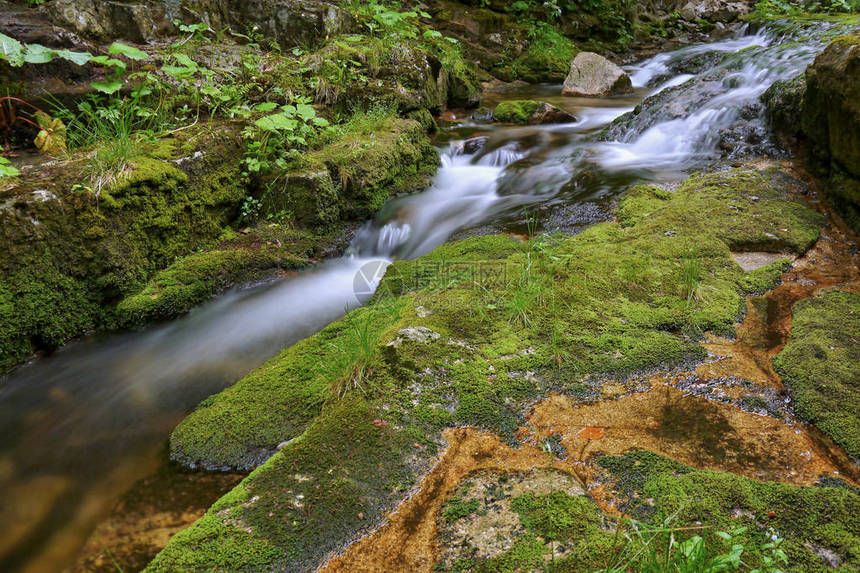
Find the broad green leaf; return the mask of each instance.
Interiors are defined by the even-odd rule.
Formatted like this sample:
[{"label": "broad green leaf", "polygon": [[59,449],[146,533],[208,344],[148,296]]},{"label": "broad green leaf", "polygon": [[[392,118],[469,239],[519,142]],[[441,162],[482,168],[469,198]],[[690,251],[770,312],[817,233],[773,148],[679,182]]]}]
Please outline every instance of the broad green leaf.
[{"label": "broad green leaf", "polygon": [[41,128],[34,141],[37,148],[43,153],[49,154],[66,151],[66,127],[60,118],[54,118],[41,111],[37,111],[34,116],[37,123]]},{"label": "broad green leaf", "polygon": [[105,55],[98,56],[92,57],[90,61],[93,63],[105,66],[114,68],[120,73],[124,73],[127,68],[126,64],[122,61]]},{"label": "broad green leaf", "polygon": [[173,56],[174,60],[180,65],[189,68],[194,69],[198,69],[198,64],[185,54],[180,53]]},{"label": "broad green leaf", "polygon": [[317,126],[324,127],[328,126],[329,122],[324,118],[320,117],[314,117],[312,121],[313,124]]},{"label": "broad green leaf", "polygon": [[26,44],[26,50],[23,56],[25,63],[42,64],[52,61],[57,51],[38,44]]},{"label": "broad green leaf", "polygon": [[261,118],[254,122],[256,126],[265,131],[292,131],[297,127],[298,123],[296,120],[286,117],[283,113],[279,113]]},{"label": "broad green leaf", "polygon": [[24,64],[23,53],[23,48],[22,44],[13,38],[0,33],[0,59],[5,60],[14,67],[18,67]]},{"label": "broad green leaf", "polygon": [[136,61],[144,60],[149,56],[140,49],[117,42],[114,42],[109,48],[108,53],[112,55],[121,55]]},{"label": "broad green leaf", "polygon": [[110,95],[115,93],[121,89],[124,83],[119,79],[109,79],[104,81],[95,81],[90,84],[97,91]]},{"label": "broad green leaf", "polygon": [[76,64],[77,65],[82,66],[88,63],[92,59],[92,55],[88,52],[75,52],[64,49],[62,50],[57,50],[56,55],[61,58]]},{"label": "broad green leaf", "polygon": [[310,105],[306,104],[300,104],[296,106],[296,114],[303,120],[307,122],[316,116],[316,111],[314,107]]},{"label": "broad green leaf", "polygon": [[256,110],[262,112],[268,112],[272,111],[278,107],[276,103],[270,102],[265,102],[257,105],[255,107]]},{"label": "broad green leaf", "polygon": [[8,159],[0,156],[0,178],[7,177],[14,177],[20,174],[19,170],[11,165]]},{"label": "broad green leaf", "polygon": [[189,78],[194,76],[195,72],[194,68],[174,66],[164,65],[166,66],[162,66],[161,70],[168,75],[177,79]]}]

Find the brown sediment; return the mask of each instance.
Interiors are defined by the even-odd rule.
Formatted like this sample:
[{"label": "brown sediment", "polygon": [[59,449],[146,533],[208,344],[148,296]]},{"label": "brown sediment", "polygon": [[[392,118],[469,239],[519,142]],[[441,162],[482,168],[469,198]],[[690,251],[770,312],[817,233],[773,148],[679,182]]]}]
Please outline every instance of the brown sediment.
[{"label": "brown sediment", "polygon": [[784,274],[780,285],[761,296],[750,296],[747,300],[747,313],[743,322],[737,328],[737,337],[733,340],[709,335],[704,348],[720,358],[702,365],[696,372],[700,376],[711,378],[734,376],[747,379],[762,385],[782,388],[781,379],[773,369],[772,360],[788,343],[791,326],[791,307],[799,301],[814,296],[819,291],[837,287],[844,290],[860,292],[860,254],[855,250],[850,233],[840,219],[823,204],[811,204],[828,216],[832,225],[823,231],[820,239],[812,249],[793,263],[793,268]]},{"label": "brown sediment", "polygon": [[[839,469],[800,425],[790,425],[774,418],[744,411],[729,404],[685,394],[676,388],[657,382],[651,390],[632,394],[616,400],[584,405],[578,405],[568,396],[553,395],[537,405],[525,429],[533,439],[538,440],[557,434],[571,457],[565,462],[573,470],[592,453],[620,454],[635,448],[646,449],[693,467],[733,473],[761,480],[776,480],[797,485],[810,485],[823,474],[835,474]],[[588,440],[583,428],[598,427],[604,430],[604,436],[598,440]]]},{"label": "brown sediment", "polygon": [[[621,454],[635,448],[646,449],[694,467],[730,472],[762,480],[776,480],[797,485],[810,485],[823,475],[838,475],[839,469],[815,439],[800,426],[789,425],[777,419],[743,411],[731,405],[685,394],[671,386],[656,381],[652,389],[613,400],[583,405],[566,396],[553,395],[540,402],[519,435],[526,443],[518,449],[512,449],[496,436],[473,429],[448,430],[444,435],[449,445],[414,496],[403,502],[382,527],[354,544],[320,568],[320,572],[431,571],[435,563],[437,525],[436,518],[442,504],[463,479],[480,470],[517,472],[540,468],[561,470],[577,477],[607,512],[616,513],[611,493],[593,480],[598,470],[587,460],[592,453]],[[564,460],[554,459],[540,447],[541,440],[558,435],[569,454]]]},{"label": "brown sediment", "polygon": [[430,572],[436,561],[436,516],[443,502],[463,479],[475,471],[490,469],[500,469],[506,471],[527,471],[537,467],[557,467],[547,453],[534,446],[527,445],[515,450],[494,435],[468,428],[447,430],[443,435],[449,445],[441,455],[433,470],[424,478],[417,493],[402,503],[388,518],[388,522],[371,534],[352,545],[341,555],[335,557],[320,568],[321,572],[351,571],[358,572],[397,571]]},{"label": "brown sediment", "polygon": [[142,570],[167,543],[174,534],[190,525],[202,516],[211,504],[241,481],[245,474],[205,473],[191,473],[166,465],[148,477],[139,481],[120,499],[107,518],[100,522],[79,553],[76,563],[67,569],[65,573],[88,573]]}]

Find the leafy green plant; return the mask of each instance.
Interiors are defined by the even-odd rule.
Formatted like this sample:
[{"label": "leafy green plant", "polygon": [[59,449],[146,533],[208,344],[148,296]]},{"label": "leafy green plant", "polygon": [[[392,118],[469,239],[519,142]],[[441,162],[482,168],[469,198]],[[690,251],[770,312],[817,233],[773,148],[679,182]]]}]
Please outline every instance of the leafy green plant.
[{"label": "leafy green plant", "polygon": [[[34,105],[14,96],[0,97],[0,104],[5,104],[0,107],[0,129],[10,129],[15,122],[21,122],[30,125],[38,130],[34,144],[41,152],[46,153],[62,152],[66,150],[66,127],[61,119],[53,117]],[[15,106],[25,106],[35,112],[32,119],[24,116],[17,110]]]},{"label": "leafy green plant", "polygon": [[860,1],[856,0],[763,0],[757,3],[752,13],[752,17],[761,19],[789,15],[797,15],[807,13],[821,13],[834,12],[839,13],[860,11]]},{"label": "leafy green plant", "polygon": [[6,158],[0,155],[0,179],[7,177],[15,177],[21,173],[18,169],[11,165],[11,162]]},{"label": "leafy green plant", "polygon": [[0,60],[5,61],[13,67],[19,67],[25,64],[43,64],[51,62],[56,58],[60,58],[80,66],[90,63],[104,67],[106,75],[105,79],[91,82],[91,86],[98,91],[108,94],[113,94],[120,90],[123,85],[122,77],[128,68],[124,60],[110,56],[123,56],[129,60],[136,61],[146,59],[146,53],[136,48],[116,42],[111,45],[107,55],[94,56],[88,52],[75,52],[64,49],[59,50],[48,48],[39,44],[24,44],[13,38],[0,33]]},{"label": "leafy green plant", "polygon": [[720,546],[716,546],[714,541],[708,542],[702,535],[695,533],[691,536],[684,538],[688,532],[704,532],[707,527],[672,527],[672,518],[668,518],[658,525],[651,525],[633,520],[625,520],[627,527],[623,534],[624,541],[613,563],[604,569],[602,573],[619,573],[629,571],[648,573],[676,572],[681,573],[718,573],[737,570],[743,565],[742,557],[746,549],[743,543],[738,542],[737,538],[747,530],[743,527],[734,529],[729,532],[716,532],[716,536],[724,542]]},{"label": "leafy green plant", "polygon": [[307,98],[297,98],[293,104],[280,105],[270,102],[258,104],[254,110],[267,114],[259,118],[251,125],[245,128],[243,135],[246,141],[245,166],[247,174],[264,173],[276,167],[285,169],[290,154],[307,146],[320,131],[329,127],[329,121],[317,115],[316,111]]},{"label": "leafy green plant", "polygon": [[243,201],[240,208],[240,214],[242,222],[251,223],[259,218],[262,207],[262,202],[252,196],[248,196]]},{"label": "leafy green plant", "polygon": [[762,566],[752,570],[750,573],[783,573],[781,567],[788,564],[788,558],[786,554],[781,548],[783,540],[773,534],[770,542],[762,546],[765,553],[762,557]]}]

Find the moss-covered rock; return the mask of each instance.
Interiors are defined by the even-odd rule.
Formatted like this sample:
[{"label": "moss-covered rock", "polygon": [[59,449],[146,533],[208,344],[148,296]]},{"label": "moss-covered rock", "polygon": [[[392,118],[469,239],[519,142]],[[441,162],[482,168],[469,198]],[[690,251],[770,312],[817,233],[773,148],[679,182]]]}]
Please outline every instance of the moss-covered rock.
[{"label": "moss-covered rock", "polygon": [[24,179],[4,196],[0,211],[0,269],[4,305],[17,318],[0,331],[0,371],[8,368],[38,349],[50,349],[93,328],[109,327],[114,324],[113,302],[140,289],[153,274],[178,258],[214,242],[237,213],[245,192],[239,184],[240,146],[228,129],[193,141],[168,140],[151,149],[141,148],[143,154],[129,159],[127,169],[96,194],[75,185],[86,180],[79,160]]},{"label": "moss-covered rock", "polygon": [[526,125],[569,122],[575,121],[575,117],[571,114],[545,102],[530,100],[511,100],[500,103],[493,112],[493,117],[496,121]]},{"label": "moss-covered rock", "polygon": [[427,136],[424,125],[415,120],[372,112],[357,114],[334,134],[331,142],[307,153],[284,170],[277,170],[267,175],[262,185],[266,189],[262,196],[263,213],[275,215],[286,213],[294,220],[303,225],[321,229],[329,228],[338,221],[359,221],[373,215],[389,197],[395,194],[414,191],[425,187],[438,165],[438,155]]},{"label": "moss-covered rock", "polygon": [[402,36],[396,43],[390,39],[373,36],[352,35],[332,38],[316,52],[303,57],[306,74],[311,76],[311,94],[316,101],[348,111],[366,109],[381,105],[393,107],[403,114],[423,109],[437,113],[448,107],[476,107],[480,101],[477,71],[473,63],[467,61],[456,47],[440,45],[437,49]]},{"label": "moss-covered rock", "polygon": [[622,456],[606,456],[598,459],[598,464],[609,471],[611,485],[620,497],[620,509],[642,521],[661,526],[668,517],[672,527],[706,526],[702,529],[679,533],[682,538],[696,534],[704,538],[709,547],[727,552],[731,549],[717,534],[745,527],[731,542],[744,545],[743,561],[750,569],[761,565],[764,557],[773,556],[766,546],[774,535],[784,540],[781,547],[789,558],[784,570],[796,572],[850,571],[860,567],[860,554],[857,549],[860,538],[860,494],[850,487],[799,487],[773,482],[761,482],[740,476],[706,470],[696,470],[646,451],[634,451]]},{"label": "moss-covered rock", "polygon": [[860,376],[857,371],[860,359],[860,294],[841,291],[831,291],[820,296],[801,301],[792,307],[792,329],[790,342],[774,360],[774,365],[794,399],[796,413],[802,420],[814,424],[843,448],[856,461],[860,460]]},{"label": "moss-covered rock", "polygon": [[811,140],[813,154],[831,175],[830,183],[825,190],[827,195],[854,229],[860,231],[860,134],[860,87],[855,79],[860,73],[860,35],[855,34],[835,39],[807,69],[805,78],[806,88],[800,124],[804,135]]},{"label": "moss-covered rock", "polygon": [[[288,350],[229,389],[206,400],[171,436],[171,456],[187,464],[215,467],[249,467],[278,451],[192,528],[176,536],[150,567],[151,571],[194,569],[267,570],[273,569],[312,570],[324,556],[376,525],[385,509],[393,507],[414,484],[435,453],[445,427],[469,425],[492,431],[513,444],[529,406],[549,389],[574,392],[587,376],[635,371],[700,359],[706,354],[696,340],[702,330],[729,331],[743,309],[744,271],[731,260],[729,245],[754,245],[802,252],[817,236],[820,219],[802,206],[780,197],[761,174],[744,170],[693,177],[675,193],[638,190],[622,201],[623,223],[601,223],[576,236],[557,241],[545,238],[523,243],[507,237],[477,237],[443,246],[421,260],[395,262],[380,288],[396,296],[378,295],[369,305]],[[526,521],[540,527],[539,507],[523,509]],[[238,542],[244,550],[226,551]]]},{"label": "moss-covered rock", "polygon": [[860,87],[855,79],[860,75],[860,34],[837,38],[822,52],[808,68],[806,74],[806,99],[802,121],[804,131],[819,149],[822,156],[828,156],[844,170],[855,177],[860,177]]},{"label": "moss-covered rock", "polygon": [[766,107],[766,113],[769,121],[775,132],[785,140],[791,141],[801,133],[801,120],[804,110],[804,102],[806,94],[806,80],[804,75],[800,74],[794,78],[787,80],[774,82],[762,96],[762,100]]},{"label": "moss-covered rock", "polygon": [[123,325],[137,325],[179,317],[212,296],[237,283],[265,278],[280,269],[294,269],[308,265],[315,251],[325,242],[327,238],[313,235],[309,232],[291,229],[278,225],[262,224],[238,238],[225,239],[211,249],[183,257],[155,275],[140,292],[125,298],[117,305],[117,321]]}]

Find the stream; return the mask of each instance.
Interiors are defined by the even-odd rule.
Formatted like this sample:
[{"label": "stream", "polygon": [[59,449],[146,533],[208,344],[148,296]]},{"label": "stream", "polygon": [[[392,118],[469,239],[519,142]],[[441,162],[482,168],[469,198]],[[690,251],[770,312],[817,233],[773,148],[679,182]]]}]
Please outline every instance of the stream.
[{"label": "stream", "polygon": [[[813,37],[800,41],[776,27],[711,44],[683,48],[628,67],[636,89],[631,96],[595,99],[561,98],[559,86],[534,86],[485,96],[489,107],[502,100],[527,98],[548,101],[573,113],[578,121],[569,124],[519,127],[493,125],[470,119],[455,122],[439,136],[441,166],[427,191],[390,200],[376,217],[359,230],[345,255],[291,278],[233,289],[180,319],[144,331],[86,338],[16,370],[0,384],[0,571],[57,571],[69,566],[89,534],[129,486],[165,464],[164,442],[172,429],[199,401],[231,384],[286,347],[324,327],[367,300],[391,260],[416,258],[462,233],[513,231],[523,227],[523,210],[541,209],[583,225],[608,216],[607,204],[632,183],[645,180],[667,182],[679,180],[692,169],[735,158],[773,152],[757,100],[772,83],[801,73],[821,48],[832,25],[818,24]],[[659,91],[668,96],[664,105],[643,106],[640,112],[613,122]]]}]

